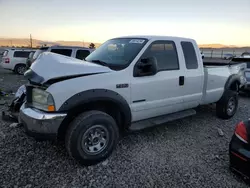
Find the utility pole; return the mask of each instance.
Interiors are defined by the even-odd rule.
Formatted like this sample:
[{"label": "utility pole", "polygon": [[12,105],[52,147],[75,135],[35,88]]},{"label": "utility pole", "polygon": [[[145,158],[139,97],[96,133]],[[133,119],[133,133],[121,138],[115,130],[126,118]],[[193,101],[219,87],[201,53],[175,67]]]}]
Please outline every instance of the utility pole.
[{"label": "utility pole", "polygon": [[30,45],[32,49],[32,37],[30,33]]}]

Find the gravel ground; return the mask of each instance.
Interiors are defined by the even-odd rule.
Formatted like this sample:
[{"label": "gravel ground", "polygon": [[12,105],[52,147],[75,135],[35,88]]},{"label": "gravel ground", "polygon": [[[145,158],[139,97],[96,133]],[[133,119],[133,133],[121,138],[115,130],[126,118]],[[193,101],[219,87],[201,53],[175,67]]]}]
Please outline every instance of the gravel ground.
[{"label": "gravel ground", "polygon": [[[0,187],[103,187],[107,188],[116,187],[168,187],[175,188],[190,187],[195,188],[218,187],[236,187],[243,188],[248,186],[243,181],[230,172],[229,168],[228,149],[229,142],[233,132],[235,124],[242,119],[248,118],[250,101],[247,97],[241,97],[240,102],[239,109],[235,117],[230,120],[225,121],[217,119],[215,115],[215,109],[212,105],[199,108],[196,116],[191,117],[169,123],[168,125],[155,128],[138,133],[125,136],[120,142],[117,148],[107,160],[95,166],[88,167],[84,167],[69,158],[62,144],[47,142],[38,142],[33,139],[26,136],[21,126],[17,128],[9,127],[10,123],[0,121]],[[10,72],[4,71],[0,69],[0,88],[6,90],[15,90],[22,84],[26,82],[22,76],[17,76]],[[224,135],[220,136],[218,132],[218,128],[222,130]],[[0,111],[6,109],[4,105],[0,105]]]}]

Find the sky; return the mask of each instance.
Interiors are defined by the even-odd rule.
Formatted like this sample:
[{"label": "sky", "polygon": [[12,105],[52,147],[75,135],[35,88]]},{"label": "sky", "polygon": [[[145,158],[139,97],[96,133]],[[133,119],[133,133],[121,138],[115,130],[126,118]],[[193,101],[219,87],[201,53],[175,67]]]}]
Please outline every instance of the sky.
[{"label": "sky", "polygon": [[0,37],[24,38],[28,38],[30,34],[36,39],[55,41],[59,40],[72,41],[103,42],[111,38],[129,35],[161,35],[187,37],[195,39],[200,44],[212,44],[217,43],[229,45],[250,46],[250,0],[121,0],[41,0],[0,0]]}]

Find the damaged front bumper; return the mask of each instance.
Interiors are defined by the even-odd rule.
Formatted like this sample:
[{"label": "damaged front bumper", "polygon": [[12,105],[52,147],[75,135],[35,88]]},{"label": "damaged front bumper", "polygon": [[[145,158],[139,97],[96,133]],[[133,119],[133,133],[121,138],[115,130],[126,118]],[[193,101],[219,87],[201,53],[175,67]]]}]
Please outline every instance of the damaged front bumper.
[{"label": "damaged front bumper", "polygon": [[58,130],[62,122],[65,118],[67,114],[65,113],[48,113],[34,108],[26,107],[26,106],[25,102],[20,108],[19,119],[18,118],[19,123],[23,124],[24,127],[27,134],[37,139],[41,139],[46,140],[56,139],[58,134]]}]

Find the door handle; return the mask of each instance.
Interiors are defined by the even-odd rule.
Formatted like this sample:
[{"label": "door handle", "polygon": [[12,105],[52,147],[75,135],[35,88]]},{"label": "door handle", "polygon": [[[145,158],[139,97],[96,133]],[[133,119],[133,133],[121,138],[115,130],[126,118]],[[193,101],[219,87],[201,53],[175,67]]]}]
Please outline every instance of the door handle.
[{"label": "door handle", "polygon": [[179,84],[180,86],[184,85],[184,76],[179,76]]}]

